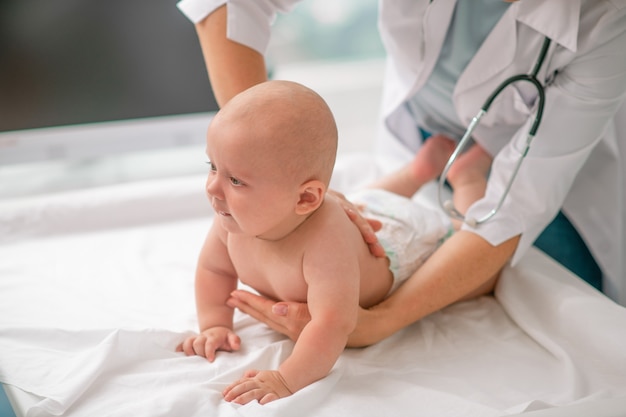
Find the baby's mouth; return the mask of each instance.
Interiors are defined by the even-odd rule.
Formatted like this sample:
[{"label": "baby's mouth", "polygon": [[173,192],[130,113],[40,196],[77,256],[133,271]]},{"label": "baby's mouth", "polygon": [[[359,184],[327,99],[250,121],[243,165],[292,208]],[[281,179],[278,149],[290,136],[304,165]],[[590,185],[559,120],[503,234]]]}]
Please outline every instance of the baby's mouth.
[{"label": "baby's mouth", "polygon": [[232,216],[230,214],[230,213],[223,211],[219,209],[214,205],[213,204],[213,208],[214,212],[221,216],[228,217]]}]

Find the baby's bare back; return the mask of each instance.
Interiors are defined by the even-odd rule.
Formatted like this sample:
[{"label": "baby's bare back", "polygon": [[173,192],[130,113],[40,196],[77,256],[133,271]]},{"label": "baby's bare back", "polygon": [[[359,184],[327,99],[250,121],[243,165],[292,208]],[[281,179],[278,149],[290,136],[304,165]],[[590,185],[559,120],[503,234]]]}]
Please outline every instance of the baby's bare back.
[{"label": "baby's bare back", "polygon": [[[384,299],[391,287],[393,279],[387,258],[377,258],[372,255],[360,232],[341,208],[334,197],[328,195],[323,205],[297,229],[286,237],[278,241],[269,241],[243,235],[229,234],[227,244],[231,259],[241,282],[253,288],[262,294],[276,300],[306,302],[308,285],[303,272],[306,260],[314,257],[304,255],[311,251],[328,250],[345,252],[346,260],[356,258],[360,279],[360,305],[365,308],[371,307]],[[350,245],[342,245],[338,250],[330,239],[339,233],[349,238]],[[320,245],[320,238],[329,243]],[[339,276],[335,279],[349,279]],[[332,274],[332,269],[326,272]],[[327,266],[322,264],[320,268]]]}]

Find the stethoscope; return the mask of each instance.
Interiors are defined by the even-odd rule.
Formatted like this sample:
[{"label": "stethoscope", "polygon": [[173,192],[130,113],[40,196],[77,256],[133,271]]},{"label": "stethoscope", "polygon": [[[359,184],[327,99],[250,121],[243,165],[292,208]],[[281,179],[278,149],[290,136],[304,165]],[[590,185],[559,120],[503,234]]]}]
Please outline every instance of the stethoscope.
[{"label": "stethoscope", "polygon": [[[502,82],[487,99],[479,112],[473,118],[463,136],[445,166],[438,182],[438,196],[439,204],[450,217],[460,220],[473,227],[485,222],[493,217],[500,209],[505,199],[509,192],[523,160],[528,152],[531,142],[535,135],[540,124],[543,113],[545,101],[545,92],[543,87],[536,77],[544,61],[551,42],[550,38],[546,37],[545,38],[533,70],[530,74],[523,74],[511,76]],[[527,81],[534,85],[538,93],[538,105],[534,120],[526,138],[525,148],[517,162],[511,177],[503,193],[496,206],[488,213],[479,219],[471,218],[467,218],[457,210],[451,200],[443,201],[443,191],[446,178],[449,170],[459,155],[465,148],[471,137],[472,133],[495,99],[506,87],[518,81]]]}]

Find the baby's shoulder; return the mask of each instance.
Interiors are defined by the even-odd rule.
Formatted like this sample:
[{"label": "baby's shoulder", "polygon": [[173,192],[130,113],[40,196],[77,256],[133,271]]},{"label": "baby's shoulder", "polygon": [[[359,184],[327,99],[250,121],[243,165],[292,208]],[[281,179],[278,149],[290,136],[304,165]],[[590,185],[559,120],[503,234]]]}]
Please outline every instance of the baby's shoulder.
[{"label": "baby's shoulder", "polygon": [[323,211],[320,219],[324,226],[332,231],[332,227],[344,227],[353,225],[353,223],[348,216],[344,208],[340,203],[337,197],[330,195],[326,196],[326,197],[322,207]]},{"label": "baby's shoulder", "polygon": [[349,245],[354,245],[354,240],[362,241],[359,230],[349,217],[344,208],[334,196],[327,196],[322,206],[319,208],[314,221],[310,226],[309,233],[318,237],[321,241],[332,240],[336,242],[343,241]]}]

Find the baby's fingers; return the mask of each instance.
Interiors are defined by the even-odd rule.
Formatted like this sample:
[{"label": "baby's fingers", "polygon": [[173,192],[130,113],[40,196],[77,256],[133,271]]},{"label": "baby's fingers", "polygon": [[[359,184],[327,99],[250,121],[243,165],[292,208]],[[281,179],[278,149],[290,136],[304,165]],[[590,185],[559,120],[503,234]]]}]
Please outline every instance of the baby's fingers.
[{"label": "baby's fingers", "polygon": [[243,376],[242,377],[225,388],[222,393],[224,397],[225,397],[233,390],[237,387],[239,387],[247,381],[249,381],[256,376],[259,372],[259,370],[255,369],[250,369],[245,371]]},{"label": "baby's fingers", "polygon": [[240,347],[241,341],[240,337],[235,334],[236,333],[230,332],[227,338],[227,345],[228,345],[226,350],[233,351],[238,351]]},{"label": "baby's fingers", "polygon": [[193,344],[196,338],[197,338],[197,334],[193,336],[187,337],[182,343],[177,346],[176,351],[185,353],[185,355],[190,356],[196,355],[193,348]]},{"label": "baby's fingers", "polygon": [[183,352],[188,356],[196,355],[207,358],[211,362],[214,362],[217,350],[228,351],[232,351],[240,349],[241,339],[233,332],[224,328],[217,328],[215,329],[209,329],[198,335],[191,336],[184,340],[181,344],[177,346],[176,351]]},{"label": "baby's fingers", "polygon": [[209,362],[213,362],[215,360],[217,351],[220,350],[229,350],[227,349],[220,349],[221,343],[213,339],[208,338],[202,346],[203,354],[199,356],[204,356]]},{"label": "baby's fingers", "polygon": [[268,393],[265,395],[260,399],[259,398],[259,403],[262,405],[266,404],[272,401],[278,400],[280,398],[277,394],[272,392],[273,393]]},{"label": "baby's fingers", "polygon": [[256,369],[249,369],[244,372],[244,374],[243,378],[238,381],[239,382],[243,381],[244,379],[253,378],[257,375],[260,371]]},{"label": "baby's fingers", "polygon": [[215,338],[207,338],[203,348],[204,355],[211,363],[215,360],[217,351],[223,351],[230,352],[234,351],[239,350],[241,342],[240,338],[234,332],[230,332],[223,336],[223,339]]},{"label": "baby's fingers", "polygon": [[237,403],[242,405],[254,400],[260,400],[268,394],[262,391],[254,380],[249,378],[243,378],[227,387],[223,392],[223,396],[226,401]]}]

